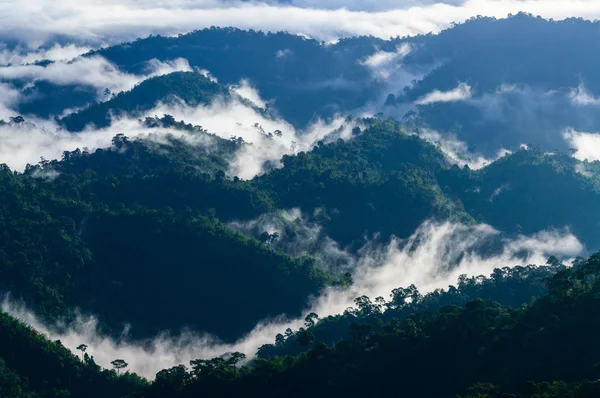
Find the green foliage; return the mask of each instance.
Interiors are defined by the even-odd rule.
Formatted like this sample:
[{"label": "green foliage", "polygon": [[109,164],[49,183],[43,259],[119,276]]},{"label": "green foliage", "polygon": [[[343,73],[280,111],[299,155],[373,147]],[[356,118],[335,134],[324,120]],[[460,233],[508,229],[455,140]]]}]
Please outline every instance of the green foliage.
[{"label": "green foliage", "polygon": [[348,141],[339,140],[330,144],[319,143],[311,152],[302,152],[295,156],[284,156],[282,168],[256,179],[256,185],[272,194],[280,208],[298,207],[311,214],[316,208],[323,208],[330,211],[335,210],[332,214],[327,214],[319,220],[332,238],[345,244],[361,239],[364,234],[370,235],[379,233],[385,241],[391,234],[407,238],[424,219],[433,218],[461,220],[467,222],[471,219],[464,211],[460,202],[450,200],[441,190],[436,180],[436,171],[447,167],[446,160],[439,150],[415,136],[407,134],[398,123],[390,121],[382,122],[368,120],[370,126],[358,136]]},{"label": "green foliage", "polygon": [[[321,344],[296,357],[276,357],[270,360],[259,359],[232,377],[190,378],[182,393],[169,395],[175,397],[219,394],[223,396],[233,396],[244,393],[256,396],[322,397],[387,396],[398,390],[411,397],[454,397],[464,392],[469,397],[510,397],[499,391],[524,391],[519,397],[545,397],[564,396],[591,397],[598,392],[597,383],[585,381],[598,379],[597,361],[600,348],[594,333],[599,323],[591,314],[600,304],[599,253],[569,269],[562,270],[548,280],[548,294],[521,308],[508,308],[494,302],[477,299],[467,302],[465,306],[445,305],[436,312],[416,312],[402,320],[394,319],[382,327],[357,321],[351,324],[348,338],[332,346]],[[367,297],[356,299],[360,312],[371,306]],[[561,380],[565,382],[549,384],[544,380]]]},{"label": "green foliage", "polygon": [[154,36],[91,52],[87,56],[101,55],[122,69],[131,73],[142,73],[149,60],[170,61],[177,58],[187,59],[191,66],[210,71],[221,84],[239,84],[241,79],[248,79],[266,99],[277,99],[276,107],[279,114],[286,120],[296,126],[304,126],[317,116],[327,118],[339,112],[343,112],[363,106],[371,95],[376,94],[380,83],[374,82],[370,73],[359,61],[376,52],[379,45],[394,52],[396,43],[369,37],[345,40],[330,46],[318,41],[282,32],[273,33],[269,32],[245,31],[233,28],[219,28],[213,27],[174,37]]},{"label": "green foliage", "polygon": [[[0,236],[0,288],[26,300],[41,315],[50,318],[68,314],[68,310],[77,307],[98,314],[110,331],[119,332],[123,323],[134,322],[133,334],[145,336],[167,329],[176,330],[186,325],[216,333],[227,339],[234,339],[251,328],[258,320],[283,313],[296,314],[305,304],[307,298],[335,279],[316,267],[311,259],[296,259],[268,247],[225,226],[214,214],[224,220],[253,217],[270,208],[270,199],[247,182],[227,179],[221,168],[226,164],[218,152],[231,153],[239,144],[217,139],[206,153],[173,138],[166,144],[128,140],[125,136],[115,136],[112,149],[98,150],[92,154],[75,151],[65,153],[62,161],[42,161],[38,166],[29,166],[24,174],[17,174],[4,167],[0,170],[0,219],[3,227]],[[249,296],[255,297],[238,317],[224,315],[239,310],[239,303]],[[52,180],[34,177],[50,171],[60,174]]]},{"label": "green foliage", "polygon": [[[538,148],[532,148],[527,150],[523,149],[500,159],[479,171],[473,171],[454,167],[440,173],[440,184],[450,197],[461,200],[466,210],[477,220],[488,223],[503,231],[530,234],[544,229],[570,227],[572,232],[592,248],[600,248],[600,240],[596,231],[600,213],[597,205],[600,200],[600,189],[597,181],[599,174],[595,171],[596,163],[582,163],[566,155],[560,154],[547,154]],[[579,167],[589,167],[590,171],[587,176],[579,172]]]},{"label": "green foliage", "polygon": [[[349,308],[344,313],[320,319],[318,323],[307,320],[306,327],[314,336],[314,344],[309,347],[313,348],[322,343],[332,345],[350,336],[350,326],[355,323],[370,325],[381,331],[385,330],[387,324],[396,323],[418,312],[437,311],[447,305],[463,306],[467,303],[478,298],[497,302],[507,307],[518,308],[547,293],[546,280],[557,272],[566,268],[555,258],[551,258],[547,266],[519,266],[496,269],[488,278],[482,275],[475,277],[460,276],[456,286],[450,286],[447,290],[441,289],[422,295],[414,285],[404,288],[400,287],[393,290],[387,301],[381,297],[372,302],[370,298],[364,296],[356,299],[356,308]],[[259,349],[258,357],[271,359],[277,356],[298,355],[307,349],[294,338],[286,338],[282,335],[280,339],[276,339],[275,344],[267,344]]]},{"label": "green foliage", "polygon": [[0,382],[0,396],[8,398],[50,398],[63,397],[98,398],[131,396],[147,387],[147,382],[136,375],[129,373],[119,376],[108,370],[104,370],[94,362],[93,357],[86,356],[84,360],[78,358],[58,342],[51,342],[28,326],[0,311]]}]

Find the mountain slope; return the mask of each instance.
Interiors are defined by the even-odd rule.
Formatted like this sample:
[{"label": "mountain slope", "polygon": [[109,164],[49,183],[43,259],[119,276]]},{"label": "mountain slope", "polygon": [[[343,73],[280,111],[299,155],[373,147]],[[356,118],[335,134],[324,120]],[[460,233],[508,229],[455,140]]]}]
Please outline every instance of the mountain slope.
[{"label": "mountain slope", "polygon": [[129,91],[120,93],[108,101],[93,104],[82,110],[62,118],[59,123],[68,131],[82,131],[89,123],[98,128],[103,128],[110,125],[111,118],[117,118],[125,116],[135,117],[155,107],[159,102],[168,103],[176,100],[180,100],[191,106],[210,103],[215,96],[224,96],[228,94],[228,90],[215,83],[204,75],[194,72],[175,72],[170,74],[151,78],[144,81]]},{"label": "mountain slope", "polygon": [[350,140],[326,144],[319,143],[312,151],[283,157],[283,168],[256,179],[256,184],[263,189],[270,191],[281,208],[299,207],[311,215],[318,208],[324,209],[327,215],[320,220],[331,237],[346,244],[362,239],[363,235],[381,234],[384,241],[392,234],[406,238],[424,219],[437,217],[468,221],[469,217],[463,210],[460,203],[448,199],[437,184],[436,170],[447,167],[446,159],[438,149],[415,136],[410,136],[399,123],[370,121],[371,125]]},{"label": "mountain slope", "polygon": [[584,169],[590,167],[597,167],[598,161],[589,166],[565,155],[545,153],[538,148],[533,148],[508,155],[480,170],[476,171],[454,168],[444,172],[441,179],[451,197],[459,197],[468,212],[477,219],[489,223],[503,231],[530,234],[547,229],[568,227],[593,250],[600,248],[600,241],[596,233],[600,218],[597,205],[600,201],[600,192],[596,181],[598,174],[592,171],[588,173]]},{"label": "mountain slope", "polygon": [[0,380],[0,396],[8,398],[41,398],[70,397],[74,398],[115,397],[124,397],[146,388],[147,382],[136,375],[127,373],[119,377],[114,371],[101,369],[86,353],[85,360],[75,356],[58,342],[48,341],[45,337],[21,322],[0,311]]},{"label": "mountain slope", "polygon": [[[99,315],[117,333],[123,323],[136,319],[132,333],[147,336],[165,329],[176,330],[188,325],[196,329],[218,333],[224,338],[237,338],[264,317],[296,313],[303,308],[309,295],[317,292],[332,280],[331,276],[315,268],[309,259],[294,259],[234,231],[215,218],[201,215],[200,211],[214,203],[218,213],[231,217],[260,209],[257,198],[245,183],[224,180],[221,173],[214,176],[199,173],[195,169],[177,177],[173,169],[150,168],[144,172],[133,172],[153,149],[141,150],[143,143],[129,143],[115,140],[117,147],[129,146],[129,156],[137,162],[110,163],[111,155],[128,157],[118,153],[118,147],[89,154],[78,152],[65,155],[65,160],[45,165],[46,169],[31,169],[24,175],[15,175],[6,167],[2,168],[0,195],[3,204],[0,213],[3,229],[0,239],[0,272],[2,289],[24,299],[42,315],[48,318],[66,314],[76,306]],[[52,181],[36,178],[36,172],[52,170],[62,173]],[[244,298],[253,297],[243,314],[233,317],[224,314],[236,312]],[[180,192],[166,191],[163,182],[171,181]],[[106,175],[92,169],[99,166],[105,174],[109,163],[114,170]],[[155,317],[157,307],[169,312],[163,317]],[[206,303],[228,292],[224,297],[211,305]],[[164,296],[155,295],[158,289],[166,291]],[[154,306],[136,304],[153,302],[159,300]],[[245,196],[248,206],[239,205]],[[186,193],[195,195],[186,200]]]},{"label": "mountain slope", "polygon": [[[563,269],[548,281],[549,293],[530,305],[517,309],[506,308],[497,303],[477,299],[467,303],[464,308],[448,305],[435,312],[416,313],[403,320],[393,320],[385,325],[378,323],[364,323],[357,319],[350,327],[350,338],[331,347],[321,344],[299,356],[256,361],[247,368],[237,369],[229,367],[225,361],[201,361],[192,363],[193,367],[189,380],[180,379],[179,391],[167,390],[170,397],[188,397],[219,392],[221,396],[234,396],[243,392],[263,396],[361,397],[367,395],[384,396],[397,392],[416,397],[453,397],[466,392],[474,385],[483,393],[477,397],[496,396],[483,394],[487,383],[500,386],[505,391],[525,390],[523,396],[542,397],[542,392],[550,387],[542,382],[558,380],[568,383],[581,383],[581,397],[591,397],[598,393],[598,384],[591,382],[599,376],[596,364],[600,348],[592,330],[599,322],[588,314],[598,308],[598,268],[600,256],[596,254],[586,261],[579,262],[574,269]],[[149,396],[158,389],[156,385],[150,391]]]},{"label": "mountain slope", "polygon": [[124,70],[133,73],[138,73],[147,61],[155,58],[162,61],[184,58],[188,60],[191,66],[210,71],[223,84],[238,84],[241,79],[248,79],[258,90],[263,98],[274,101],[274,106],[284,119],[296,126],[303,126],[316,117],[329,117],[338,112],[346,112],[364,105],[369,95],[377,92],[369,72],[359,61],[375,53],[377,45],[394,49],[394,45],[375,38],[344,40],[330,46],[311,39],[282,32],[266,33],[228,28],[209,28],[174,37],[155,36],[92,52],[88,56],[101,55]]}]

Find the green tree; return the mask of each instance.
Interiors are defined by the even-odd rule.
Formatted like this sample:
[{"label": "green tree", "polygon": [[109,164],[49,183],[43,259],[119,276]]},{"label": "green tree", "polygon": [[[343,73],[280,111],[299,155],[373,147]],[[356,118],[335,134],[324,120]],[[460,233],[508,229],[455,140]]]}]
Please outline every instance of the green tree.
[{"label": "green tree", "polygon": [[111,363],[114,369],[116,369],[118,375],[120,375],[120,370],[128,367],[128,363],[121,359],[115,359],[117,360],[113,360]]},{"label": "green tree", "polygon": [[77,350],[81,351],[82,355],[82,362],[84,359],[84,354],[88,347],[86,344],[80,344],[77,348]]}]

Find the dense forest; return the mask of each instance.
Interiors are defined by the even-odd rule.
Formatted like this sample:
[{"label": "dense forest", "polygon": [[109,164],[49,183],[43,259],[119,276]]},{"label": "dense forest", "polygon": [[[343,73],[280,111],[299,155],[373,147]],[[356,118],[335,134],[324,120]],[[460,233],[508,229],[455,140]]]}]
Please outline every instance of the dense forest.
[{"label": "dense forest", "polygon": [[[2,371],[0,388],[15,397],[98,396],[183,397],[210,394],[229,396],[247,393],[263,396],[346,396],[381,395],[402,389],[413,396],[510,397],[592,397],[598,395],[597,347],[592,336],[596,320],[588,315],[596,306],[599,254],[586,260],[578,260],[571,269],[552,259],[548,266],[497,270],[488,278],[465,278],[454,288],[422,296],[414,287],[396,289],[388,299],[372,301],[367,297],[356,298],[356,306],[341,316],[317,321],[317,313],[307,317],[306,328],[279,335],[274,347],[298,344],[307,351],[294,356],[283,354],[267,359],[260,357],[242,366],[243,354],[233,353],[218,358],[192,360],[188,367],[181,365],[159,372],[151,385],[129,373],[118,374],[116,370],[100,370],[82,348],[83,361],[61,347],[60,342],[49,342],[26,326],[6,315],[2,315],[3,329]],[[343,338],[328,344],[315,342],[320,329],[346,329]],[[507,290],[515,295],[503,305],[490,299],[504,296]],[[32,360],[43,372],[41,383],[39,371],[31,372]],[[537,295],[521,303],[530,294]],[[27,347],[27,353],[15,347]],[[58,369],[55,361],[63,363]]]},{"label": "dense forest", "polygon": [[[504,19],[476,17],[435,34],[393,38],[355,37],[327,43],[298,35],[214,27],[168,37],[155,35],[122,44],[92,49],[69,61],[44,60],[0,67],[0,88],[19,97],[3,104],[10,114],[0,121],[0,300],[0,398],[57,398],[62,397],[179,398],[209,396],[314,397],[404,395],[414,397],[508,398],[597,397],[600,393],[600,346],[595,340],[600,291],[600,162],[594,153],[599,121],[596,115],[600,88],[596,74],[599,23],[575,19],[552,21],[521,13]],[[217,356],[196,358],[152,374],[141,373],[122,355],[107,363],[96,362],[86,340],[76,347],[38,332],[11,304],[17,302],[50,330],[68,333],[84,316],[95,320],[96,334],[122,348],[131,343],[146,353],[156,339],[186,334],[201,336],[189,346],[208,345]],[[80,70],[80,65],[99,65],[109,80],[55,78],[55,70]],[[373,298],[366,292],[376,284],[393,288]],[[368,276],[387,267],[406,268],[403,273]],[[58,158],[42,158],[37,151],[61,148]],[[185,60],[185,70],[174,70],[175,60]],[[438,232],[444,228],[459,231],[451,237]],[[250,163],[259,171],[241,176]],[[184,110],[185,119],[165,109]],[[169,362],[154,351],[157,363]],[[127,87],[113,93],[105,86]]]}]

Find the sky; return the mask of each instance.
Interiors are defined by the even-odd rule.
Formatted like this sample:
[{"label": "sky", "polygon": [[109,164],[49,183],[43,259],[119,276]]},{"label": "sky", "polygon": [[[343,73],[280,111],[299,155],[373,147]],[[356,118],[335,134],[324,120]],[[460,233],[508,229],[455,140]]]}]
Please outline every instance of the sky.
[{"label": "sky", "polygon": [[0,37],[13,39],[23,47],[34,48],[56,42],[59,37],[72,36],[82,46],[95,46],[133,39],[153,33],[171,35],[212,26],[233,26],[241,28],[274,31],[284,30],[326,41],[333,40],[342,36],[371,35],[384,38],[435,32],[477,15],[490,16],[501,18],[522,11],[549,18],[581,17],[594,20],[600,17],[600,2],[593,0],[389,0],[372,1],[364,0],[286,0],[241,1],[236,0],[68,0],[3,0],[0,4],[0,16],[3,22],[0,28]]}]

